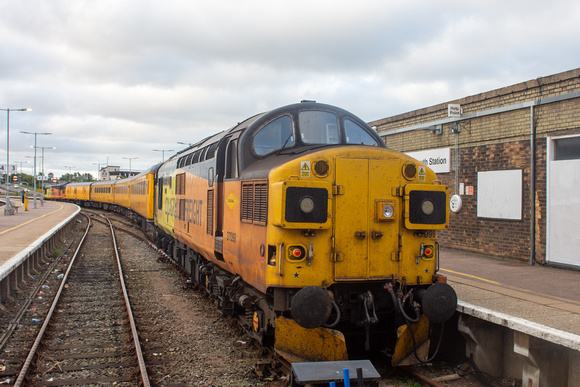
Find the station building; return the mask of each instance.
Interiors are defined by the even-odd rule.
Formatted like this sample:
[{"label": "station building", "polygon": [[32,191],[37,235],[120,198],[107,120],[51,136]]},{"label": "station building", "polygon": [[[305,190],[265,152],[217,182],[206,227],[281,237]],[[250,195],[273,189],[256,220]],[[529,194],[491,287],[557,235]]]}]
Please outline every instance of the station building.
[{"label": "station building", "polygon": [[553,75],[542,77],[517,84],[371,122],[389,148],[407,153],[434,169],[442,183],[449,186],[451,195],[450,228],[438,234],[441,247],[455,248],[497,257],[580,268],[580,255],[575,251],[580,245],[580,68]]},{"label": "station building", "polygon": [[138,175],[141,172],[137,171],[124,171],[120,169],[120,166],[107,166],[102,168],[99,172],[99,177],[98,175],[97,180],[114,180],[126,178]]}]

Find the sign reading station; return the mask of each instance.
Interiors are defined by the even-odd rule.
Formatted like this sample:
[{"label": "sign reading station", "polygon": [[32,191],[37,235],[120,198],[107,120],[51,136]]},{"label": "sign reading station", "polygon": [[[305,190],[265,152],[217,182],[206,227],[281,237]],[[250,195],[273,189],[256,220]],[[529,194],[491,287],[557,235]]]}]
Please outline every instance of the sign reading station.
[{"label": "sign reading station", "polygon": [[405,153],[408,155],[416,159],[429,167],[436,173],[450,173],[450,148],[442,148],[438,149],[435,149],[423,151]]}]

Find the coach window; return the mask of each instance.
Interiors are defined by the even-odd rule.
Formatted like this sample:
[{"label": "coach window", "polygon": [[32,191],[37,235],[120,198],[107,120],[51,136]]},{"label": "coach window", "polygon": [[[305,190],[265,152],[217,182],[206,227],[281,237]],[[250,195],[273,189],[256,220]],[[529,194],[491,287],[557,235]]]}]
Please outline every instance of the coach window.
[{"label": "coach window", "polygon": [[205,160],[205,152],[206,152],[208,147],[207,146],[202,149],[201,148],[201,152],[199,156],[199,162],[201,162]]},{"label": "coach window", "polygon": [[344,122],[345,131],[346,135],[346,143],[349,144],[365,145],[374,146],[378,146],[377,141],[363,128],[357,124],[350,120],[346,119]]},{"label": "coach window", "polygon": [[216,142],[212,144],[211,144],[208,149],[206,153],[205,160],[209,160],[215,157],[215,151],[218,145],[218,143]]},{"label": "coach window", "polygon": [[340,141],[338,127],[338,121],[336,115],[332,113],[319,111],[304,111],[299,113],[299,124],[302,142],[306,144],[338,144]]},{"label": "coach window", "polygon": [[257,155],[261,156],[276,150],[294,145],[294,137],[292,125],[292,120],[290,116],[283,116],[266,125],[253,135],[253,145],[254,151]]},{"label": "coach window", "polygon": [[194,163],[194,164],[199,162],[200,158],[200,153],[201,155],[202,150],[199,150],[195,151],[192,163]]}]

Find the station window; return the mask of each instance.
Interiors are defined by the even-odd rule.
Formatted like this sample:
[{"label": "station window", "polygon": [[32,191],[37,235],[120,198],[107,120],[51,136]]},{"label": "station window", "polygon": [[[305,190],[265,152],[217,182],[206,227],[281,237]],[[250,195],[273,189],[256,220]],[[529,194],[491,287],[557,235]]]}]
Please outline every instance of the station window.
[{"label": "station window", "polygon": [[554,160],[569,160],[580,159],[580,137],[571,137],[569,138],[563,138],[554,140]]}]

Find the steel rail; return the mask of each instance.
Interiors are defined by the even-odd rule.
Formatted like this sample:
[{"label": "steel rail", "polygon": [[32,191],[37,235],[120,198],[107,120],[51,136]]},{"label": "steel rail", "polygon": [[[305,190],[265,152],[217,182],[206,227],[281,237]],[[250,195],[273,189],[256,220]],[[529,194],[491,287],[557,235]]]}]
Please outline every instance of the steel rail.
[{"label": "steel rail", "polygon": [[20,387],[23,383],[35,355],[50,321],[55,310],[61,294],[64,288],[70,272],[78,254],[91,227],[91,220],[87,215],[88,223],[87,228],[73,256],[65,274],[64,275],[59,288],[56,294],[53,302],[33,345],[26,359],[15,383],[13,387]]},{"label": "steel rail", "polygon": [[79,239],[76,237],[70,241],[62,251],[62,252],[50,265],[43,275],[39,279],[36,285],[30,293],[30,295],[10,323],[3,335],[0,335],[0,352],[8,342],[16,329],[20,324],[21,319],[22,319],[39,291],[40,291],[42,286],[46,283],[47,279],[53,271],[56,266],[72,245]]},{"label": "steel rail", "polygon": [[140,342],[129,299],[124,279],[123,271],[121,265],[114,229],[112,224],[108,218],[103,215],[102,216],[106,219],[109,225],[111,233],[120,277],[120,281],[122,288],[126,307],[131,327],[132,335],[141,375],[143,386],[150,387],[150,383],[143,354],[141,348]]}]

